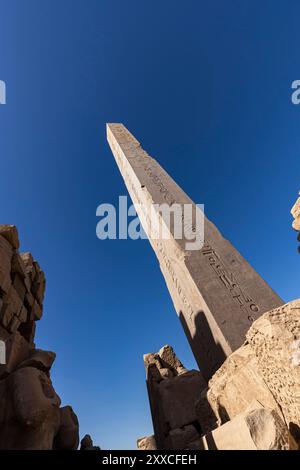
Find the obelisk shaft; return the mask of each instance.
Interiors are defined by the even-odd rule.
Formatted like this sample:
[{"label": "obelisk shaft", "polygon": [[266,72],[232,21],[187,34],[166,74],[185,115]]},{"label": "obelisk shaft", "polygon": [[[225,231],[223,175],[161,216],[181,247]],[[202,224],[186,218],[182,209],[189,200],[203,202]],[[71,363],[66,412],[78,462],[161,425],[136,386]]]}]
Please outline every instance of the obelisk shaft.
[{"label": "obelisk shaft", "polygon": [[219,367],[227,356],[244,342],[246,333],[252,322],[264,312],[284,304],[278,296],[239,253],[221,234],[215,226],[205,217],[204,246],[196,251],[189,251],[185,249],[184,241],[175,240],[171,233],[170,240],[153,238],[149,230],[150,204],[194,204],[191,200],[154,159],[149,156],[141,147],[139,143],[122,124],[107,124],[107,138],[131,198],[136,207],[140,220],[159,261],[170,294],[185,331],[198,364],[207,381]]}]

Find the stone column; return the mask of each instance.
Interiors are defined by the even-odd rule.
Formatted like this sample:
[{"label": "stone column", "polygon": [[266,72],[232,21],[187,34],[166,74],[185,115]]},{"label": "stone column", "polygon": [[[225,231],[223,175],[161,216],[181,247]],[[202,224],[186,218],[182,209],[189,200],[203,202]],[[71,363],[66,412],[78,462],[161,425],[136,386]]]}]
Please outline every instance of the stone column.
[{"label": "stone column", "polygon": [[[253,321],[265,312],[284,304],[279,297],[229,242],[224,238],[215,225],[205,218],[204,237],[204,246],[197,250],[187,249],[187,242],[190,234],[197,234],[196,215],[198,210],[191,200],[154,159],[147,154],[132,134],[121,124],[107,124],[107,138],[131,198],[136,207],[140,220],[158,259],[163,274],[177,313],[181,321],[198,364],[207,381],[228,356],[242,344],[246,333]],[[192,204],[193,214],[190,219],[183,217],[182,224],[188,234],[181,240],[175,239],[174,226],[170,226],[170,239],[155,238],[151,229],[153,222],[150,217],[152,204],[177,204],[182,208],[187,204]],[[163,216],[155,210],[155,215],[160,222]]]}]

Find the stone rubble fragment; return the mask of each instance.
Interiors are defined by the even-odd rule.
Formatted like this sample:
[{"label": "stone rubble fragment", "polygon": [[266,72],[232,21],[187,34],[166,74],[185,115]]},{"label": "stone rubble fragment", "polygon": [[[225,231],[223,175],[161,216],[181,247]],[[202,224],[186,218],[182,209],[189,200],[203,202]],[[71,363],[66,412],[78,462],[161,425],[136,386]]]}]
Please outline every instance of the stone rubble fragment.
[{"label": "stone rubble fragment", "polygon": [[181,446],[177,448],[185,448],[190,439],[193,440],[201,435],[200,428],[200,424],[197,418],[195,407],[195,403],[206,384],[200,372],[195,370],[187,371],[179,360],[170,346],[166,345],[157,353],[152,353],[144,355],[144,362],[146,370],[147,385],[154,428],[156,444],[159,449],[172,449],[174,445]]},{"label": "stone rubble fragment", "polygon": [[297,447],[293,441],[291,442],[288,429],[282,419],[276,411],[259,406],[256,408],[239,414],[234,418],[201,438],[200,448],[204,450],[296,450]]},{"label": "stone rubble fragment", "polygon": [[80,451],[81,450],[88,451],[92,451],[94,450],[99,451],[102,449],[98,446],[94,446],[93,441],[90,435],[88,434],[86,434],[81,441]]},{"label": "stone rubble fragment", "polygon": [[77,417],[70,406],[60,408],[60,399],[53,388],[50,376],[50,370],[55,358],[55,353],[35,348],[34,340],[35,328],[35,322],[41,319],[43,310],[43,300],[46,283],[44,274],[39,265],[33,258],[30,253],[19,254],[19,242],[17,228],[12,225],[0,225],[0,339],[5,345],[5,364],[0,364],[0,450],[29,450],[76,449],[79,445],[79,429]]},{"label": "stone rubble fragment", "polygon": [[296,300],[276,309],[267,312],[253,323],[246,336],[246,343],[230,356],[212,378],[209,382],[207,390],[202,393],[196,404],[197,415],[202,427],[206,433],[216,428],[222,427],[244,413],[253,401],[258,402],[262,407],[275,413],[285,425],[290,435],[290,440],[300,447],[300,409],[299,405],[300,387],[300,300]]},{"label": "stone rubble fragment", "polygon": [[151,436],[146,436],[138,439],[137,442],[137,446],[139,450],[157,450],[157,447],[155,438],[152,434]]},{"label": "stone rubble fragment", "polygon": [[[300,299],[267,312],[254,322],[246,335],[245,344],[229,356],[207,385],[198,371],[187,371],[178,359],[170,346],[166,346],[157,353],[144,355],[146,371],[148,391],[157,448],[179,450],[185,449],[254,450],[292,450],[300,448],[300,409],[299,405],[300,389]],[[138,448],[145,445],[142,440]]]}]

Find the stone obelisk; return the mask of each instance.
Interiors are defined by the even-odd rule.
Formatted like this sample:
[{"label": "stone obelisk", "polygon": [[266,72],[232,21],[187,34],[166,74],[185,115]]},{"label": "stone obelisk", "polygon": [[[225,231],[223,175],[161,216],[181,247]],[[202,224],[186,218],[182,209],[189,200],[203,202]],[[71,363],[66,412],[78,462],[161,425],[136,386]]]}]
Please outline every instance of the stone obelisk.
[{"label": "stone obelisk", "polygon": [[[131,198],[135,206],[142,225],[156,254],[169,291],[200,369],[207,381],[220,366],[228,355],[244,343],[245,335],[252,322],[265,312],[283,304],[281,299],[228,241],[222,235],[213,223],[204,217],[204,244],[200,250],[186,250],[186,238],[176,240],[170,227],[170,239],[154,238],[151,230],[150,209],[152,204],[177,204],[181,206],[194,203],[190,199],[156,161],[147,154],[132,134],[121,124],[107,124],[107,135],[108,141]],[[190,224],[192,232],[195,225],[194,215],[189,221],[182,220],[183,224]]]}]

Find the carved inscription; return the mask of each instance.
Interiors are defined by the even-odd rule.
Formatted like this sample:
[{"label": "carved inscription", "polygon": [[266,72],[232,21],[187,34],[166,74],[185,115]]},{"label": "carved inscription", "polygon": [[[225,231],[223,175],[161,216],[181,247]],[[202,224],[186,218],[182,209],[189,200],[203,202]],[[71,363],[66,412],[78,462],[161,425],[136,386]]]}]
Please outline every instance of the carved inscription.
[{"label": "carved inscription", "polygon": [[158,252],[160,255],[159,259],[162,259],[167,270],[170,276],[177,293],[184,307],[187,309],[190,320],[194,313],[193,309],[186,296],[177,276],[170,260],[166,254],[163,248],[162,242],[158,242],[160,243],[157,243],[157,248]]},{"label": "carved inscription", "polygon": [[[259,307],[255,302],[238,283],[233,273],[228,270],[222,261],[220,257],[210,244],[206,243],[205,244],[202,250],[202,254],[207,258],[210,266],[214,270],[223,286],[228,290],[231,296],[234,300],[239,305],[241,309],[246,309],[247,313],[252,312],[259,312]],[[254,322],[254,319],[251,315],[247,315],[250,322]]]}]

